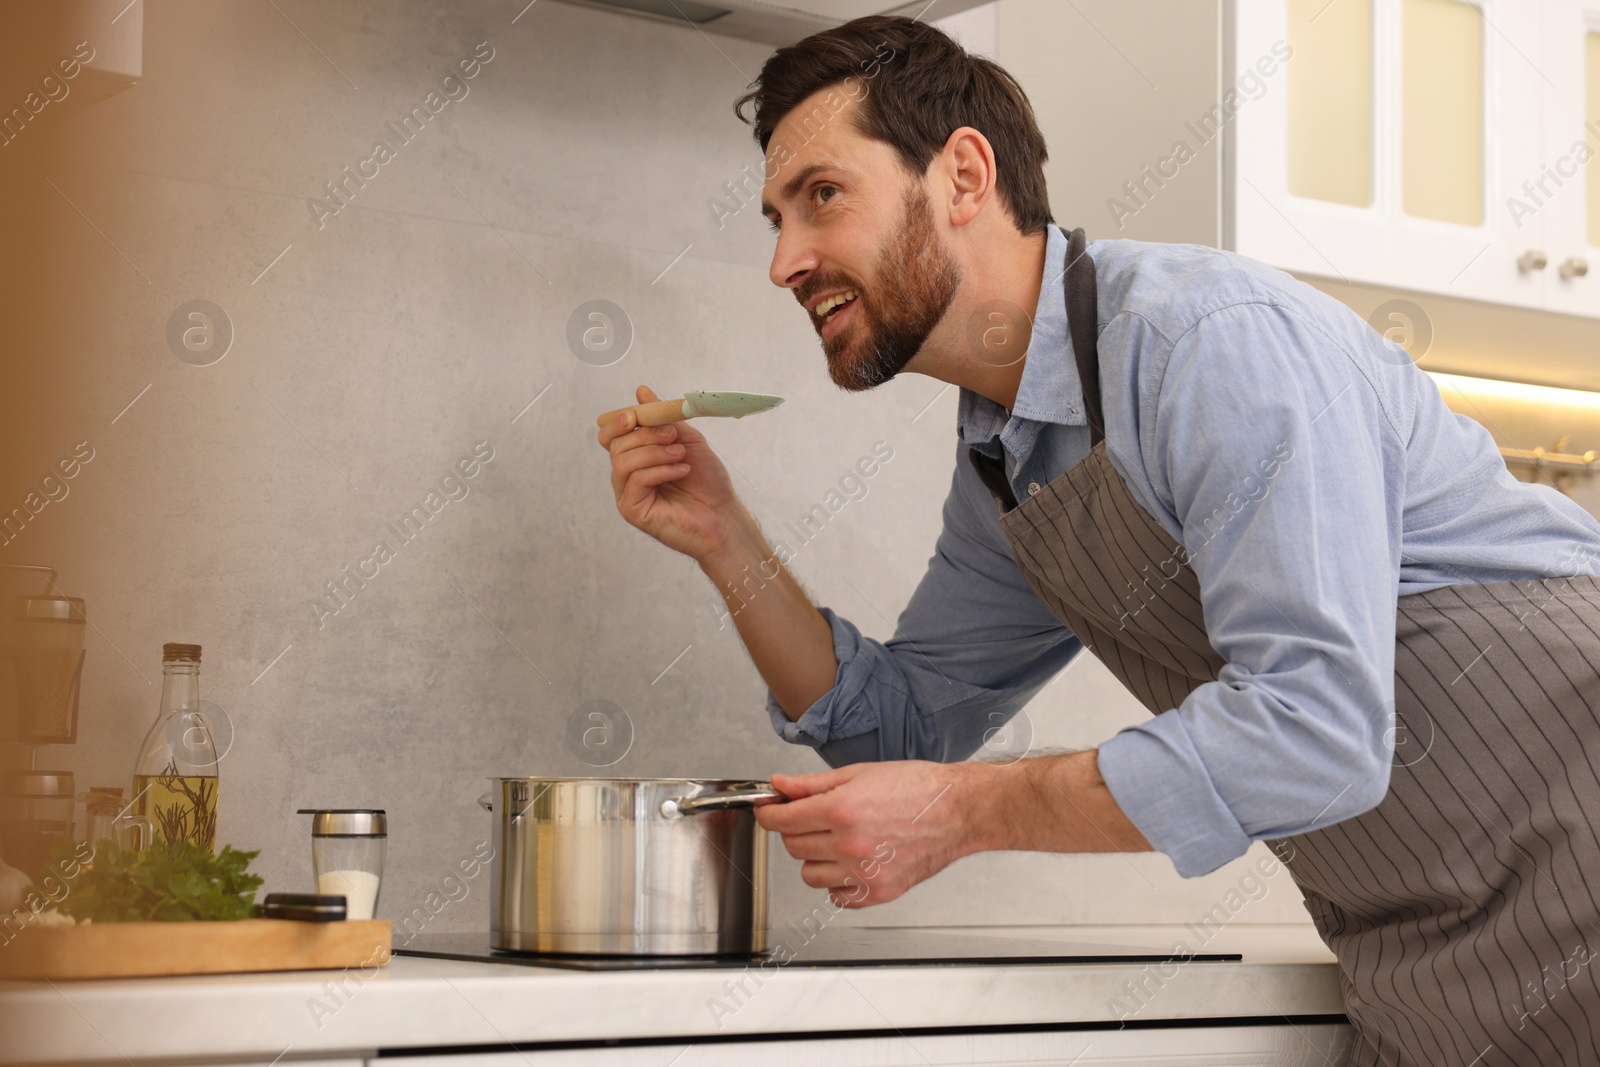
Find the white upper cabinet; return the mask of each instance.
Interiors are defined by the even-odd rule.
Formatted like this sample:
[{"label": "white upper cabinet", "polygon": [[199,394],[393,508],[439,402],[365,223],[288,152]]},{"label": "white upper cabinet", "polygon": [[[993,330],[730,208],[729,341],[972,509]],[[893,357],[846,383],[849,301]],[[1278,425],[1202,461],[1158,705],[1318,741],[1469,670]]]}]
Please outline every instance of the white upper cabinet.
[{"label": "white upper cabinet", "polygon": [[1600,81],[1600,0],[1545,0],[1543,49],[1544,139],[1539,168],[1530,168],[1525,186],[1513,192],[1524,206],[1545,219],[1542,235],[1548,262],[1545,272],[1546,308],[1600,318],[1600,158]]},{"label": "white upper cabinet", "polygon": [[1234,6],[1226,89],[1276,66],[1282,83],[1238,111],[1232,122],[1232,179],[1224,182],[1224,242],[1237,251],[1299,273],[1535,308],[1548,306],[1556,218],[1553,210],[1514,211],[1510,198],[1540,169],[1542,120],[1551,80],[1540,57],[1545,45],[1539,4],[1528,0],[1237,0]]},{"label": "white upper cabinet", "polygon": [[[1486,322],[1520,354],[1502,372],[1563,377],[1600,351],[1600,0],[1071,0],[1006,0],[997,7],[997,59],[1019,78],[1033,102],[1052,155],[1045,169],[1056,219],[1096,237],[1204,243],[1237,251],[1294,273],[1358,304],[1383,291],[1443,296],[1428,311],[1459,357],[1471,364]],[[1530,310],[1580,317],[1529,343],[1529,330],[1547,321]]]},{"label": "white upper cabinet", "polygon": [[749,39],[780,46],[794,43],[807,36],[862,16],[884,14],[942,19],[984,4],[990,0],[938,0],[934,5],[925,0],[563,0],[565,2],[626,15],[647,18],[680,26],[691,25],[704,31]]}]

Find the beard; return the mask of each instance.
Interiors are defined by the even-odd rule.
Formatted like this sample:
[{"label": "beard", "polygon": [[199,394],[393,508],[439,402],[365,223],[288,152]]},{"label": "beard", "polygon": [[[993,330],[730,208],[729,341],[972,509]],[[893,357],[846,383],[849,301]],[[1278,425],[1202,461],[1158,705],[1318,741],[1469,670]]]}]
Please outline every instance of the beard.
[{"label": "beard", "polygon": [[[858,286],[853,317],[856,322],[823,343],[830,376],[839,387],[848,391],[866,391],[893,379],[921,349],[927,338],[947,312],[962,281],[961,269],[940,240],[925,193],[913,182],[904,195],[900,226],[878,259],[875,284],[870,291]],[[841,288],[840,284],[831,279],[807,288],[813,293],[822,288]]]}]

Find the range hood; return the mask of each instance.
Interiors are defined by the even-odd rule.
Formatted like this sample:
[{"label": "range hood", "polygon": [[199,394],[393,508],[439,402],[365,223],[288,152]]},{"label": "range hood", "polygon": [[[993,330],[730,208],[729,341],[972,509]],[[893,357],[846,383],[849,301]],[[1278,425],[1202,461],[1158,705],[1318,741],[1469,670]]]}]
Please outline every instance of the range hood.
[{"label": "range hood", "polygon": [[896,4],[889,0],[698,0],[562,0],[570,4],[700,28],[704,31],[759,41],[779,46],[794,43],[813,33],[836,26],[856,18],[876,14],[904,15],[932,21],[980,6],[990,0],[917,0]]}]

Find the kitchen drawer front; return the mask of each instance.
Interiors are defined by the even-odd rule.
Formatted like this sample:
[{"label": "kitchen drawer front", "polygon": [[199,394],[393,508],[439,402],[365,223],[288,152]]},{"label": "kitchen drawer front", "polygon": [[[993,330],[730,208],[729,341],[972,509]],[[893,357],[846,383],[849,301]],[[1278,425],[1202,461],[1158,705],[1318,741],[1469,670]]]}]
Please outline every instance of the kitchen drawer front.
[{"label": "kitchen drawer front", "polygon": [[961,1034],[723,1042],[466,1054],[461,1053],[369,1061],[369,1067],[390,1067],[400,1061],[407,1067],[653,1067],[750,1067],[755,1064],[781,1063],[788,1067],[947,1067],[993,1065],[1053,1065],[1057,1067],[1278,1067],[1341,1067],[1349,1062],[1353,1030],[1345,1024],[1255,1025],[1010,1033],[980,1032]]}]

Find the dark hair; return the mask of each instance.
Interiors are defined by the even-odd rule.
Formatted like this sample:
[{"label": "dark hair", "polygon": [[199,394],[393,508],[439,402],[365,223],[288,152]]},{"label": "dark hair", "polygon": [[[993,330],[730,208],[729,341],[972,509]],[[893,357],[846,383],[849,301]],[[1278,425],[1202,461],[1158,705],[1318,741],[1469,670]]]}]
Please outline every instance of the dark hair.
[{"label": "dark hair", "polygon": [[[903,16],[865,16],[776,50],[733,109],[741,121],[753,123],[753,135],[765,153],[775,128],[786,115],[815,92],[852,78],[869,84],[852,122],[862,134],[892,146],[910,172],[920,176],[957,127],[970,126],[982,132],[992,145],[997,165],[996,191],[1018,229],[1026,236],[1041,232],[1053,221],[1043,171],[1048,152],[1027,96],[1015,79],[995,62],[967,53],[957,42],[937,28]],[[753,120],[744,114],[745,104],[755,103]]]}]

